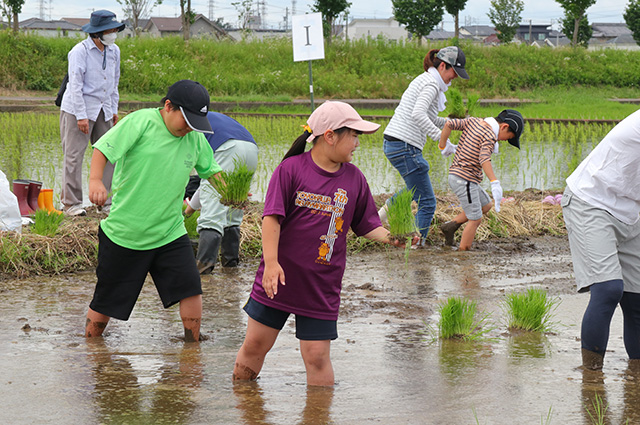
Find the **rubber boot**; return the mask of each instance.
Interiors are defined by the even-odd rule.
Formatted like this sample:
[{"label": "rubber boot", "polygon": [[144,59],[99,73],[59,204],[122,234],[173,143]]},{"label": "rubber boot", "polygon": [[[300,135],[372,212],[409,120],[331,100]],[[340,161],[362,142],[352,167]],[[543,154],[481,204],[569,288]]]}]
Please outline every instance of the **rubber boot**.
[{"label": "rubber boot", "polygon": [[198,250],[196,256],[196,262],[200,274],[208,274],[212,272],[218,259],[218,257],[222,240],[222,236],[218,231],[211,229],[200,229],[199,236]]},{"label": "rubber boot", "polygon": [[232,226],[224,229],[224,234],[222,238],[221,251],[221,262],[223,267],[237,267],[239,260],[240,234],[240,228],[237,226]]},{"label": "rubber boot", "polygon": [[40,191],[42,186],[42,182],[33,180],[29,180],[28,206],[35,212],[38,208],[38,199]]},{"label": "rubber boot", "polygon": [[29,182],[24,180],[13,180],[13,192],[17,199],[21,216],[29,216],[35,212],[29,207],[28,201],[29,187]]},{"label": "rubber boot", "polygon": [[39,193],[37,201],[38,205],[38,209],[46,210],[44,198],[44,190],[48,190],[46,189],[41,189],[40,193]]},{"label": "rubber boot", "polygon": [[54,205],[53,204],[53,189],[41,189],[41,193],[43,193],[43,200],[45,209],[50,213],[53,212],[60,214],[62,214],[62,211],[55,209]]}]

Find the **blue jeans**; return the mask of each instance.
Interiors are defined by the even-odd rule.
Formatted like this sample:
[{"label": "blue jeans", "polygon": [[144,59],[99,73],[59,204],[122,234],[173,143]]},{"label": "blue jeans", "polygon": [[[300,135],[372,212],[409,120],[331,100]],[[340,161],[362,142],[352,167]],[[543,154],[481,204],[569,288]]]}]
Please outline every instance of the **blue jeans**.
[{"label": "blue jeans", "polygon": [[429,176],[429,164],[424,158],[421,149],[400,141],[390,141],[385,139],[383,145],[384,153],[392,165],[396,168],[403,178],[408,189],[410,190],[414,189],[413,199],[417,202],[418,206],[416,217],[417,226],[421,234],[422,238],[426,239],[436,207],[436,200]]}]

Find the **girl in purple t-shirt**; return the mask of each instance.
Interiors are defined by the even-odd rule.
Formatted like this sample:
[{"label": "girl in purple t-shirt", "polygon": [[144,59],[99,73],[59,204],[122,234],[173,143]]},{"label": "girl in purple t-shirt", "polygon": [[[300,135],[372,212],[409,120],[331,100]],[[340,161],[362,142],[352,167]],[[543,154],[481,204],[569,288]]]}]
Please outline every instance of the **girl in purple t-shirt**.
[{"label": "girl in purple t-shirt", "polygon": [[[266,357],[290,314],[296,315],[296,336],[300,341],[300,349],[307,373],[307,385],[334,385],[334,374],[330,359],[330,342],[337,337],[337,323],[342,278],[346,261],[346,235],[350,227],[356,235],[389,244],[389,232],[382,226],[366,179],[359,169],[350,163],[354,152],[359,145],[358,134],[376,132],[380,125],[363,120],[351,106],[342,102],[325,102],[311,114],[305,131],[294,143],[274,172],[267,191],[263,216],[262,235],[263,254],[250,297],[244,309],[249,316],[246,337],[237,355],[233,375],[233,380],[256,380]],[[314,144],[310,151],[304,152],[306,143]]]}]

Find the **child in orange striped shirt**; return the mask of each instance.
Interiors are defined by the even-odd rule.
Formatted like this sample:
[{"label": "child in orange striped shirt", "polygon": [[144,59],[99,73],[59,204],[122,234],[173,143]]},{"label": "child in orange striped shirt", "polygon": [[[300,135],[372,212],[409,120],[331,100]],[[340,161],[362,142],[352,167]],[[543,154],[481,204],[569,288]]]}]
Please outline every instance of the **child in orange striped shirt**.
[{"label": "child in orange striped shirt", "polygon": [[449,185],[458,198],[463,210],[451,221],[444,223],[439,227],[445,236],[445,245],[453,245],[456,230],[463,224],[467,222],[460,241],[459,250],[469,250],[481,221],[482,215],[487,213],[491,208],[491,200],[488,194],[480,185],[485,174],[491,183],[491,189],[494,200],[496,211],[500,212],[500,203],[502,199],[502,188],[499,181],[496,177],[491,162],[491,156],[498,145],[498,140],[507,140],[512,145],[520,149],[519,139],[524,127],[524,120],[518,111],[510,109],[505,109],[495,118],[488,118],[482,119],[474,117],[463,119],[452,119],[447,121],[442,131],[439,146],[440,150],[444,149],[452,130],[463,131],[455,151],[454,158],[449,170]]}]

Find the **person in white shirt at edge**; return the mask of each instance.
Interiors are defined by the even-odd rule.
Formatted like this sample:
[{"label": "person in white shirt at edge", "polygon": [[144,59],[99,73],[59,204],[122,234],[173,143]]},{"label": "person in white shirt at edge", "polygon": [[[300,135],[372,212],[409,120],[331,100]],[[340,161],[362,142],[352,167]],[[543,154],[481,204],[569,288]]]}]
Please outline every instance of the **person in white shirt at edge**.
[{"label": "person in white shirt at edge", "polygon": [[[68,71],[69,81],[61,103],[60,132],[64,157],[61,198],[63,211],[70,216],[86,215],[83,205],[82,180],[82,163],[89,140],[92,145],[118,121],[117,111],[119,98],[118,87],[120,75],[120,50],[114,43],[117,37],[117,32],[124,30],[125,24],[117,21],[115,13],[105,10],[99,10],[92,13],[88,24],[84,25],[81,29],[90,36],[73,47],[68,55]],[[109,163],[105,169],[103,179],[106,189],[110,191],[114,165]],[[111,198],[101,208],[104,213],[109,213]]]},{"label": "person in white shirt at edge", "polygon": [[[425,57],[423,63],[424,72],[413,80],[403,94],[394,114],[384,132],[384,152],[389,161],[398,171],[403,178],[408,190],[414,190],[413,198],[418,204],[416,223],[421,235],[420,245],[424,246],[436,206],[436,200],[429,176],[429,165],[422,153],[428,135],[437,144],[440,139],[441,131],[447,119],[437,115],[445,109],[445,94],[453,79],[459,76],[464,79],[470,79],[465,69],[466,57],[459,47],[451,46],[440,49],[430,50]],[[387,221],[387,205],[394,199],[395,195],[378,211],[383,224]],[[448,141],[442,153],[445,157],[455,152],[455,146]]]},{"label": "person in white shirt at edge", "polygon": [[636,111],[613,128],[567,179],[567,184],[561,203],[569,239],[578,292],[590,292],[590,299],[582,320],[581,333],[582,363],[583,369],[602,369],[608,341],[610,325],[615,310],[620,304],[623,315],[623,340],[629,359],[629,368],[640,367],[640,160],[640,111]]}]

